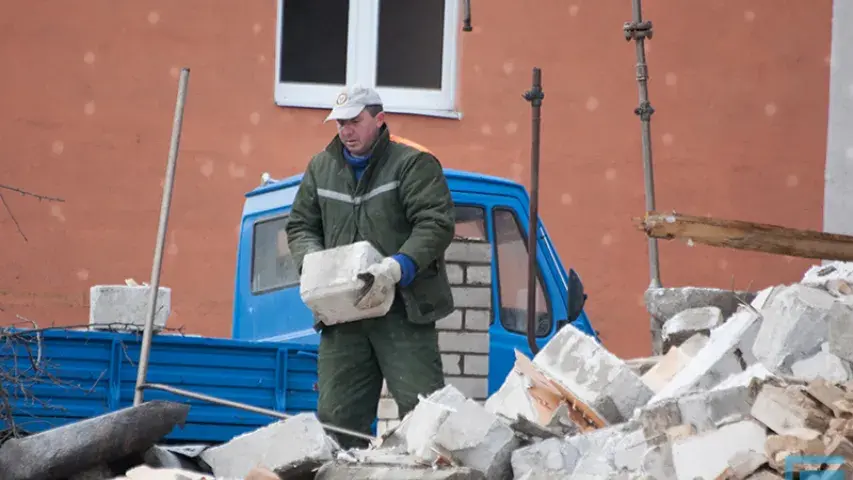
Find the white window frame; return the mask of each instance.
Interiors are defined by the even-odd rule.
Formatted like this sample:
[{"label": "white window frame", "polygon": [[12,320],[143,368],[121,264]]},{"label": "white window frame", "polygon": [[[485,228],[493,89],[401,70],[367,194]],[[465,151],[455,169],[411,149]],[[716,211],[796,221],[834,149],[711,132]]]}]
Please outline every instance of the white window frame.
[{"label": "white window frame", "polygon": [[[383,100],[385,112],[422,115],[446,118],[461,119],[462,115],[457,106],[459,21],[461,0],[445,0],[441,90],[410,88],[376,87],[376,62],[378,47],[379,2],[384,0],[350,0],[346,76],[347,85],[357,83],[375,88]],[[274,78],[274,95],[276,106],[331,109],[336,96],[345,85],[284,82],[280,82],[282,35],[283,28],[282,15],[285,0],[278,0],[278,8],[276,42],[276,56]]]}]

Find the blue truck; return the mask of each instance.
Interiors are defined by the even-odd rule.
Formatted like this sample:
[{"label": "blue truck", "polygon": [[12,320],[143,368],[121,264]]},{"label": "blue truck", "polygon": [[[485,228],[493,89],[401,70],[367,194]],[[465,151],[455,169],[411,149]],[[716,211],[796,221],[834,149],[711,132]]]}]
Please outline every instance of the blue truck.
[{"label": "blue truck", "polygon": [[[302,176],[298,175],[282,180],[267,180],[246,194],[237,249],[232,334],[230,339],[164,334],[154,335],[146,380],[286,413],[316,410],[316,363],[319,335],[312,328],[312,314],[299,297],[299,277],[287,247],[285,224]],[[11,403],[16,428],[33,433],[132,405],[142,334],[51,329],[39,334],[37,346],[42,367],[27,381],[28,389],[15,395]],[[456,236],[489,242],[492,249],[492,301],[488,389],[489,395],[499,388],[515,363],[514,349],[531,356],[526,330],[527,293],[512,289],[527,272],[517,270],[520,263],[526,268],[530,199],[524,186],[507,179],[445,168],[446,177],[456,206]],[[586,297],[580,277],[571,269],[565,269],[544,225],[540,222],[536,260],[537,267],[536,344],[543,347],[560,329],[570,325],[599,340],[584,310]],[[192,405],[185,428],[174,430],[165,441],[218,443],[271,422],[268,416],[148,389],[145,400],[161,399],[188,402]],[[33,342],[7,342],[0,361],[8,373],[26,364],[20,359],[32,355]],[[20,390],[16,385],[4,385],[7,392]]]}]

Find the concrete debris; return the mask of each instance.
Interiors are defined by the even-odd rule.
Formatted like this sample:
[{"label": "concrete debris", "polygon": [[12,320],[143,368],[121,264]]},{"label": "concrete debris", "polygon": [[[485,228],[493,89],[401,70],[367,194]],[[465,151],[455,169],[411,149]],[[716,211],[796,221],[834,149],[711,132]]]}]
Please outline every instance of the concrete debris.
[{"label": "concrete debris", "polygon": [[334,454],[338,447],[334,440],[327,435],[319,421],[313,413],[302,413],[285,420],[278,421],[260,429],[241,435],[222,445],[205,450],[200,456],[212,469],[213,473],[219,477],[245,477],[252,468],[259,466],[272,470],[283,479],[302,478],[308,473],[313,472],[325,463],[332,460]]},{"label": "concrete debris", "polygon": [[[835,264],[810,269],[798,284],[771,286],[754,293],[692,288],[653,289],[646,294],[650,312],[663,322],[667,348],[661,356],[624,361],[573,327],[565,327],[531,359],[517,351],[515,365],[500,388],[482,404],[450,385],[422,397],[418,405],[368,449],[342,450],[326,433],[314,415],[306,413],[269,425],[214,447],[154,446],[166,431],[159,430],[128,449],[116,427],[107,428],[121,452],[84,456],[49,439],[51,431],[0,446],[0,463],[10,465],[11,479],[58,478],[59,474],[44,465],[63,465],[62,478],[103,478],[114,465],[115,456],[134,452],[144,464],[128,470],[124,479],[319,480],[365,479],[430,480],[675,479],[771,480],[785,478],[786,460],[794,456],[834,456],[844,463],[833,467],[853,475],[853,269],[853,264]],[[52,459],[44,454],[44,443],[75,458]],[[78,435],[67,434],[63,441],[73,445]],[[17,457],[29,459],[23,464],[9,460]]]},{"label": "concrete debris", "polygon": [[715,306],[692,308],[679,313],[667,320],[663,327],[662,332],[665,348],[674,345],[679,345],[683,343],[688,339],[696,334],[700,333],[709,334],[710,330],[722,324],[724,320],[721,309]]},{"label": "concrete debris", "polygon": [[[96,329],[138,331],[144,328],[147,317],[149,301],[151,293],[151,287],[147,285],[132,285],[95,285],[90,288],[90,301],[89,323],[91,329]],[[160,332],[166,325],[171,312],[171,288],[161,286],[158,290],[153,329]]]}]

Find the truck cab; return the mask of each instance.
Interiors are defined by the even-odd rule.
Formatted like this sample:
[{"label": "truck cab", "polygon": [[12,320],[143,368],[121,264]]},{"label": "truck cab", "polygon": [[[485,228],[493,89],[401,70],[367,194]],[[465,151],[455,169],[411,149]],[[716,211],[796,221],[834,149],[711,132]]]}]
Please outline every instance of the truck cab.
[{"label": "truck cab", "polygon": [[[301,174],[282,180],[270,180],[266,175],[261,185],[246,194],[238,243],[232,335],[234,339],[275,342],[319,343],[319,335],[313,328],[313,315],[300,298],[298,272],[289,251],[285,228],[291,207],[302,178]],[[523,185],[506,179],[450,169],[444,169],[456,211],[456,236],[489,242],[492,249],[492,316],[490,330],[489,395],[498,389],[515,363],[515,348],[531,357],[527,336],[527,280],[528,262],[527,233],[529,225],[529,197]],[[536,342],[540,347],[549,341],[560,328],[570,325],[599,340],[584,310],[586,296],[579,276],[571,269],[566,271],[541,219],[537,247]]]}]

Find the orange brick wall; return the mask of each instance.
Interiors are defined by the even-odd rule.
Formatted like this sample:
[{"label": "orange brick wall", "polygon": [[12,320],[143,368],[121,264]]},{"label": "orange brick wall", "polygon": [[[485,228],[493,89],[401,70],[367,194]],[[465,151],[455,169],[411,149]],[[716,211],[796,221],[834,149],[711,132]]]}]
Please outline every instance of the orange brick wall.
[{"label": "orange brick wall", "polygon": [[[24,242],[7,211],[0,209],[0,320],[8,325],[18,314],[41,324],[86,324],[90,284],[149,280],[179,67],[192,68],[162,282],[174,289],[172,325],[185,324],[187,331],[216,336],[230,336],[234,260],[243,193],[255,186],[264,170],[278,177],[297,173],[335,131],[321,121],[326,112],[275,107],[272,97],[276,2],[203,0],[131,2],[34,0],[8,4],[0,26],[0,183],[63,198],[65,203],[41,202],[5,191],[1,192],[27,238]],[[631,220],[644,212],[639,120],[631,113],[637,103],[634,45],[625,41],[620,26],[631,17],[630,2],[539,0],[535,3],[506,0],[473,1],[474,32],[461,35],[461,121],[391,115],[391,130],[428,146],[449,166],[528,181],[529,105],[520,96],[529,87],[531,67],[542,67],[544,82],[541,206],[543,217],[566,264],[579,270],[590,294],[588,312],[610,348],[623,357],[649,353],[648,321],[640,300],[648,281],[646,242]],[[804,228],[821,228],[831,21],[831,1],[789,2],[782,8],[771,0],[691,2],[647,0],[644,15],[655,23],[655,35],[648,50],[657,195],[659,209],[777,223]],[[662,242],[662,278],[667,286],[691,284],[744,288],[797,280],[810,261]]]}]

